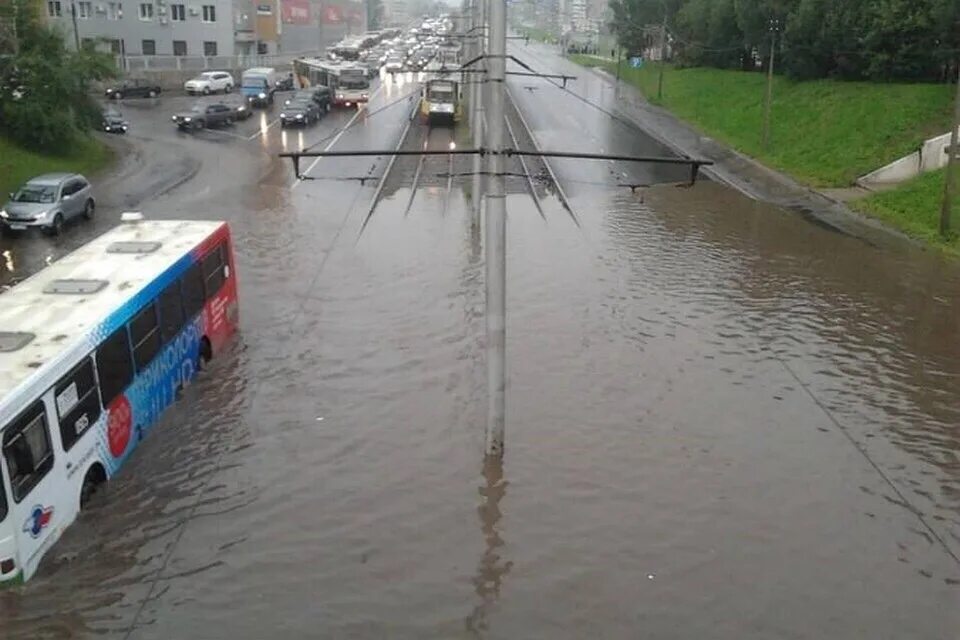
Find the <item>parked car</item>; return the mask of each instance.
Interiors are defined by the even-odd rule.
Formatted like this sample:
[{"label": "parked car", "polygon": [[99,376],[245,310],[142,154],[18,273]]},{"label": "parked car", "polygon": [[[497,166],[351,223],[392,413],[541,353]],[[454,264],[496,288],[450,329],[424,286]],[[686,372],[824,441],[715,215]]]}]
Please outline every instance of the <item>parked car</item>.
[{"label": "parked car", "polygon": [[306,126],[320,120],[320,111],[316,102],[310,97],[298,99],[285,106],[280,115],[281,128],[292,125]]},{"label": "parked car", "polygon": [[90,219],[94,216],[95,202],[90,184],[83,175],[72,173],[51,173],[32,178],[17,191],[10,194],[10,198],[0,211],[0,222],[5,230],[22,231],[32,227],[38,227],[53,235],[59,235],[68,220],[78,217]]},{"label": "parked car", "polygon": [[129,125],[123,118],[122,114],[112,107],[108,107],[102,110],[102,127],[105,132],[123,134],[127,132]]},{"label": "parked car", "polygon": [[172,116],[172,120],[176,123],[179,129],[185,131],[232,124],[235,118],[235,110],[221,102],[211,104],[196,104],[188,111],[178,113]]},{"label": "parked car", "polygon": [[234,79],[231,74],[223,71],[202,72],[199,76],[187,81],[184,85],[185,91],[190,95],[194,95],[200,93],[207,95],[214,92],[222,91],[227,94],[232,91],[235,85]]},{"label": "parked car", "polygon": [[105,96],[112,99],[120,99],[132,97],[147,97],[152,98],[160,95],[161,89],[158,84],[142,79],[129,79],[115,86],[105,89]]},{"label": "parked car", "polygon": [[234,111],[234,119],[238,121],[241,120],[245,120],[252,115],[252,110],[246,100],[242,96],[236,95],[234,96],[225,97],[222,101],[222,103]]}]

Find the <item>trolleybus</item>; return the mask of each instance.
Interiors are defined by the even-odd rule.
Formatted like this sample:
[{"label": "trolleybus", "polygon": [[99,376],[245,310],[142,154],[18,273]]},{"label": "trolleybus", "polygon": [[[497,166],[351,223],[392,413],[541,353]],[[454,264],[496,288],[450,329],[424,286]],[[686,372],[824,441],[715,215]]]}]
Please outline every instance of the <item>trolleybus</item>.
[{"label": "trolleybus", "polygon": [[294,72],[301,87],[324,85],[331,90],[334,105],[349,107],[365,103],[369,100],[370,88],[370,82],[365,67],[351,63],[342,63],[314,58],[302,58],[294,61]]}]

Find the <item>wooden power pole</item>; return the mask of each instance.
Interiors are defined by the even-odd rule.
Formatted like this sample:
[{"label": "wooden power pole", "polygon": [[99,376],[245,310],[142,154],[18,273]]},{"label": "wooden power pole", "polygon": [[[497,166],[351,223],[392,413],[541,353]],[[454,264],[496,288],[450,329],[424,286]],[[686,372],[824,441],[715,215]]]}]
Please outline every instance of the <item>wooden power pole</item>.
[{"label": "wooden power pole", "polygon": [[958,128],[960,128],[960,63],[958,63],[958,73],[955,104],[946,172],[944,191],[940,220],[940,235],[945,238],[949,235],[951,228],[951,217],[956,180],[955,176],[957,156],[960,152],[958,145]]},{"label": "wooden power pole", "polygon": [[770,142],[770,124],[772,104],[773,82],[777,34],[779,30],[779,20],[772,19],[769,24],[769,29],[771,33],[771,43],[769,60],[767,78],[766,93],[763,116],[762,129],[762,147],[764,151],[768,151]]}]

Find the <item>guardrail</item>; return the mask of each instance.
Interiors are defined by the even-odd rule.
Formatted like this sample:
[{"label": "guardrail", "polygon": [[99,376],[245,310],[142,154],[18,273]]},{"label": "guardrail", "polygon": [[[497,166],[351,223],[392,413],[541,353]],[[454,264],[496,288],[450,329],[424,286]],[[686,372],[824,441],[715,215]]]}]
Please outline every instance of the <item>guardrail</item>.
[{"label": "guardrail", "polygon": [[126,73],[149,71],[197,71],[219,69],[242,69],[261,66],[274,67],[290,65],[295,58],[319,55],[316,51],[262,55],[208,56],[137,55],[115,56],[117,68]]}]

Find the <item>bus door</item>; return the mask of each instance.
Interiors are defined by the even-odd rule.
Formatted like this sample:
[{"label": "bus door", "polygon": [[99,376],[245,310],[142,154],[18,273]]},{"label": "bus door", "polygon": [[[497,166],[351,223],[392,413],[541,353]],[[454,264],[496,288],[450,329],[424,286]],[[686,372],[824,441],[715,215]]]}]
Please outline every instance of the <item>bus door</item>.
[{"label": "bus door", "polygon": [[[63,453],[54,434],[57,425],[52,389],[41,398],[31,403],[13,420],[4,427],[0,441],[2,449],[3,482],[8,489],[10,499],[4,529],[13,531],[17,552],[17,565],[26,580],[34,573],[46,549],[57,540],[65,527],[74,519],[79,506],[79,492],[70,490],[73,484],[67,481]],[[5,559],[7,549],[0,550],[0,563]]]}]

